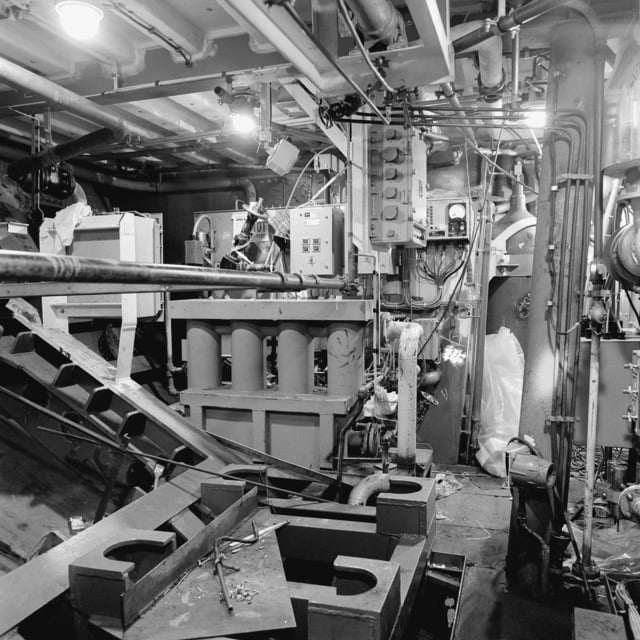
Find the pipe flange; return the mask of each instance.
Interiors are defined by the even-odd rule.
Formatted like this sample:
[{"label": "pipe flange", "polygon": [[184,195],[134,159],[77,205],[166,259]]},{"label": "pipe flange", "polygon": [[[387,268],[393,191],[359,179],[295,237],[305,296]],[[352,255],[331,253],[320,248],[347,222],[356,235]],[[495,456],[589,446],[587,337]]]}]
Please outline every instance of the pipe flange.
[{"label": "pipe flange", "polygon": [[618,501],[620,513],[624,518],[633,520],[640,521],[640,484],[636,484],[628,487],[621,492]]},{"label": "pipe flange", "polygon": [[487,87],[482,83],[480,74],[477,78],[477,81],[480,97],[485,101],[489,103],[495,102],[501,99],[503,95],[506,83],[506,78],[504,70],[502,68],[502,77],[500,82],[496,85],[492,87]]}]

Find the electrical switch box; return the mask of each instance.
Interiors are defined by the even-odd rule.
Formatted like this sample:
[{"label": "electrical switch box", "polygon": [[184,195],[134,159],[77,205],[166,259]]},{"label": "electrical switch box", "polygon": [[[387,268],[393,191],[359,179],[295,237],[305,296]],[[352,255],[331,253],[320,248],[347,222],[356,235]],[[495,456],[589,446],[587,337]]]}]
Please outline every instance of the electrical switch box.
[{"label": "electrical switch box", "polygon": [[425,143],[416,131],[398,126],[385,126],[377,125],[370,128],[369,155],[371,182],[371,216],[369,233],[372,243],[411,248],[424,248],[426,244],[426,199],[427,177],[427,148]]},{"label": "electrical switch box", "polygon": [[427,237],[429,241],[451,241],[469,242],[470,227],[474,224],[474,212],[473,201],[465,196],[457,198],[427,198]]},{"label": "electrical switch box", "polygon": [[310,206],[290,211],[290,270],[293,273],[325,275],[341,275],[343,271],[343,236],[344,216],[342,208],[331,206]]}]

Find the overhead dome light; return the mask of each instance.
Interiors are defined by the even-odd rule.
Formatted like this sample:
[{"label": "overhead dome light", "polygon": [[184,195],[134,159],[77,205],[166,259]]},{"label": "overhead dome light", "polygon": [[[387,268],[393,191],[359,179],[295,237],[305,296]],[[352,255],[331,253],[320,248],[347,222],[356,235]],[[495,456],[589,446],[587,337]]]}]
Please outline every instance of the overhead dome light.
[{"label": "overhead dome light", "polygon": [[67,0],[62,2],[58,2],[55,7],[60,17],[61,25],[64,30],[69,36],[78,40],[88,40],[94,37],[98,32],[100,23],[104,15],[101,9],[92,4],[78,0]]},{"label": "overhead dome light", "polygon": [[248,134],[253,132],[257,129],[258,125],[257,121],[254,115],[252,115],[246,112],[237,112],[231,114],[231,121],[233,130],[238,133],[243,134]]}]

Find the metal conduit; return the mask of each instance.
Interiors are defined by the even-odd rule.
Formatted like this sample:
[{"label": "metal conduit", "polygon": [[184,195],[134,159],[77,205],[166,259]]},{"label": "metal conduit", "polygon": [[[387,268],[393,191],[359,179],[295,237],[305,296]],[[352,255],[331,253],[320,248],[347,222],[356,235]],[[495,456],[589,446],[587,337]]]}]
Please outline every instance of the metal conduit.
[{"label": "metal conduit", "polygon": [[174,265],[123,262],[109,260],[13,251],[0,251],[0,279],[16,281],[42,281],[128,284],[129,283],[167,285],[173,284],[194,285],[201,285],[203,289],[230,286],[245,288],[251,288],[285,290],[297,290],[313,288],[339,290],[345,288],[345,282],[340,279],[326,279],[311,275],[306,276],[294,274],[266,273],[247,273],[236,271]]}]

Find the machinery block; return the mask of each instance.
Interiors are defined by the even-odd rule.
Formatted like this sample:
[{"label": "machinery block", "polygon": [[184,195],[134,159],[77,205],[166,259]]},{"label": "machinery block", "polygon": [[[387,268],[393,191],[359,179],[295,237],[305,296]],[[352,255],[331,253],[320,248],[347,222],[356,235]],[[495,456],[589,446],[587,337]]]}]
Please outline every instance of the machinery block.
[{"label": "machinery block", "polygon": [[435,480],[427,478],[409,478],[405,476],[391,476],[391,491],[379,494],[376,505],[376,531],[380,534],[403,534],[427,536],[435,515],[436,485]]},{"label": "machinery block", "polygon": [[69,581],[71,597],[76,609],[87,616],[123,626],[122,597],[126,591],[176,549],[176,533],[149,530],[123,529],[119,535],[98,546],[69,565]]},{"label": "machinery block", "polygon": [[384,640],[390,636],[400,605],[400,566],[395,563],[369,559],[338,556],[333,563],[335,575],[335,587],[298,583],[289,583],[298,628],[296,636],[297,640]]},{"label": "machinery block", "polygon": [[214,515],[218,515],[224,511],[243,496],[246,490],[246,483],[241,480],[211,479],[201,483],[201,501],[204,506],[211,510]]}]

